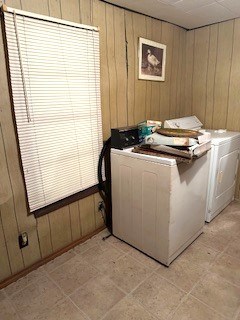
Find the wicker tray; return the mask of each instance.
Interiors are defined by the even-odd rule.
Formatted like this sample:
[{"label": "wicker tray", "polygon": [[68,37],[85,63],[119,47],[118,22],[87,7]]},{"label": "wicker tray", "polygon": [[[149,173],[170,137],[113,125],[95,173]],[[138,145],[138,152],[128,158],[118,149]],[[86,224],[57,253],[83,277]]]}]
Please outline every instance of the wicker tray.
[{"label": "wicker tray", "polygon": [[155,130],[157,131],[156,132],[163,135],[173,137],[181,137],[196,138],[201,135],[203,134],[199,132],[194,130],[181,129],[163,128],[159,128]]}]

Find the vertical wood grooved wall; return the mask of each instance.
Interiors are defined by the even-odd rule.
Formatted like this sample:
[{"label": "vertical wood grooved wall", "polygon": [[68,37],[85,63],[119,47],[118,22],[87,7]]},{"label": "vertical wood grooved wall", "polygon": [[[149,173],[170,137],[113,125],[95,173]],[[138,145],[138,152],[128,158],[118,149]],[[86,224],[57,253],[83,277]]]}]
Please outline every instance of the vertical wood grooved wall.
[{"label": "vertical wood grooved wall", "polygon": [[[111,127],[131,125],[150,118],[163,120],[172,117],[179,116],[184,108],[181,91],[184,90],[184,71],[186,31],[182,28],[122,9],[113,6],[97,0],[5,0],[7,6],[85,24],[100,26],[101,78],[101,88],[103,131],[104,140],[109,137]],[[0,37],[0,90],[1,94],[0,103],[0,244],[0,281],[16,273],[76,240],[89,234],[103,225],[102,216],[96,211],[100,200],[98,193],[89,197],[69,205],[37,219],[32,216],[27,216],[27,210],[24,187],[18,156],[17,145],[12,117],[3,44],[2,31]],[[138,80],[138,37],[144,37],[151,40],[161,42],[167,45],[166,82],[157,82]],[[21,250],[18,246],[18,233],[26,230],[29,236],[29,246]]]},{"label": "vertical wood grooved wall", "polygon": [[[132,125],[146,119],[164,119],[195,114],[203,123],[206,128],[223,128],[240,131],[239,101],[240,65],[239,57],[240,49],[240,19],[231,20],[187,32],[183,29],[170,24],[119,8],[97,0],[6,0],[6,6],[100,27],[101,77],[101,88],[103,131],[104,140],[109,137],[111,127]],[[97,209],[100,196],[96,194],[62,208],[38,219],[27,215],[27,210],[23,180],[21,175],[16,138],[13,124],[2,36],[2,31],[0,37],[0,90],[1,94],[0,103],[0,281],[18,272],[50,254],[87,235],[103,225],[103,221]],[[165,82],[138,80],[138,36],[167,44],[166,74]],[[29,246],[20,251],[18,244],[18,234],[23,231],[29,232]],[[240,181],[239,174],[235,197],[239,198]]]},{"label": "vertical wood grooved wall", "polygon": [[[224,128],[234,131],[240,131],[240,61],[239,57],[240,51],[240,19],[235,19],[201,28],[187,32],[186,43],[186,75],[185,96],[186,104],[182,115],[188,115],[195,114],[204,125],[205,128],[214,129]],[[240,186],[240,173],[239,171],[235,197],[239,200]]]}]

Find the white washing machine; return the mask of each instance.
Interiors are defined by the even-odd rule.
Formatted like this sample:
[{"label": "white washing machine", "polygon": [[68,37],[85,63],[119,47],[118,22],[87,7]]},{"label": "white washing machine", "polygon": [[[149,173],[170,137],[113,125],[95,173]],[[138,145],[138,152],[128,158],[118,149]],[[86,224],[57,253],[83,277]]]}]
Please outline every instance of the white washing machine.
[{"label": "white washing machine", "polygon": [[[221,130],[205,130],[211,134],[211,152],[210,167],[207,197],[207,203],[205,219],[208,223],[221,212],[234,198],[239,158],[240,140],[240,133],[219,129]],[[166,120],[164,123],[164,127],[169,128],[178,128],[198,130],[202,128],[202,124],[196,116],[193,116],[176,119]]]},{"label": "white washing machine", "polygon": [[210,151],[190,164],[183,163],[177,164],[175,159],[171,159],[142,154],[138,154],[131,152],[132,148],[128,148],[123,150],[111,149],[112,198],[112,210],[113,234],[117,237],[164,264],[168,266],[178,255],[202,233],[205,219],[207,189],[210,158]]}]

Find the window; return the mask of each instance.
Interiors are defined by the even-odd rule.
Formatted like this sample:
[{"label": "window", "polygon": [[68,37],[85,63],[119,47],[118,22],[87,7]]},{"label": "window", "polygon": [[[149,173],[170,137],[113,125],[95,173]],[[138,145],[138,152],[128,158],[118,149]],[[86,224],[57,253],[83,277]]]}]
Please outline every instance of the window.
[{"label": "window", "polygon": [[30,212],[34,211],[93,186],[97,184],[97,167],[98,159],[102,146],[102,131],[100,97],[99,33],[97,28],[68,22],[61,20],[33,14],[14,9],[8,8],[4,11],[4,16],[14,110],[20,150]]}]

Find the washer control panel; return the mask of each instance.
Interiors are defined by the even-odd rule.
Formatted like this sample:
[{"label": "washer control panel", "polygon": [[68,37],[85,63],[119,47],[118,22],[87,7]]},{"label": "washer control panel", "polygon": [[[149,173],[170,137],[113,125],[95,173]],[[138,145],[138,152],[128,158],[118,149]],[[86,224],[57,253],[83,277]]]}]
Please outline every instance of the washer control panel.
[{"label": "washer control panel", "polygon": [[136,145],[140,143],[139,138],[139,133],[138,128],[137,126],[133,126],[131,127],[127,127],[115,128],[111,129],[111,147],[113,148],[122,150],[128,147],[130,147]]}]

